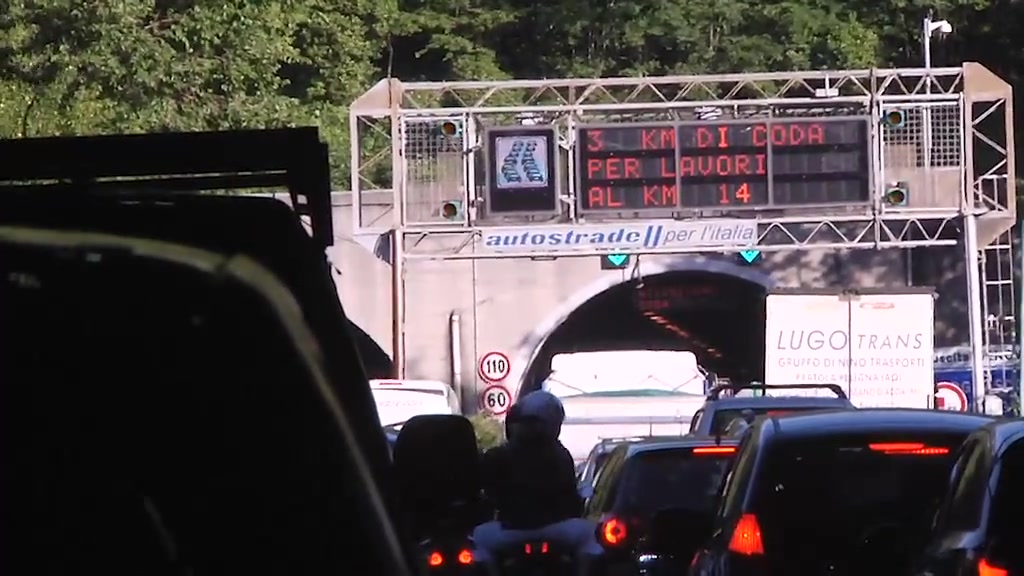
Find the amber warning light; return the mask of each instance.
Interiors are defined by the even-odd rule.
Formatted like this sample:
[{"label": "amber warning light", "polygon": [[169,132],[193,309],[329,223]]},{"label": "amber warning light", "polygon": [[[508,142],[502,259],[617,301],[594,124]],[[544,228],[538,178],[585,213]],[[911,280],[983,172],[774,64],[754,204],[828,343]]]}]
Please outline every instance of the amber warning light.
[{"label": "amber warning light", "polygon": [[904,126],[906,121],[906,117],[904,112],[900,110],[888,110],[882,117],[882,123],[889,128],[900,128]]},{"label": "amber warning light", "polygon": [[463,211],[462,202],[455,200],[442,203],[440,210],[440,216],[447,220],[456,220],[461,218]]},{"label": "amber warning light", "polygon": [[441,123],[440,128],[441,134],[449,138],[458,136],[462,131],[460,122],[449,120]]}]

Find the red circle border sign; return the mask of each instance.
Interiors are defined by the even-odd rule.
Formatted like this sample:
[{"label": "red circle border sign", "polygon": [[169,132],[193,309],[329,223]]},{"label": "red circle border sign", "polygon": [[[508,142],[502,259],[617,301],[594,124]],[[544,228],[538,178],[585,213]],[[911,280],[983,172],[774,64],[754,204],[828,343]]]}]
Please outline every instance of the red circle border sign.
[{"label": "red circle border sign", "polygon": [[[511,362],[509,357],[502,352],[496,351],[489,351],[481,356],[478,365],[478,375],[485,381],[489,383],[497,383],[506,379],[511,374]],[[493,359],[501,359],[505,364],[506,368],[503,375],[499,378],[494,378],[488,375],[486,368],[486,364]]]},{"label": "red circle border sign", "polygon": [[[498,384],[493,384],[484,389],[480,396],[480,408],[494,416],[500,416],[508,412],[512,404],[512,396],[510,390],[505,386]],[[507,399],[504,407],[497,405],[494,407],[487,406],[487,398],[491,392],[501,392]]]}]

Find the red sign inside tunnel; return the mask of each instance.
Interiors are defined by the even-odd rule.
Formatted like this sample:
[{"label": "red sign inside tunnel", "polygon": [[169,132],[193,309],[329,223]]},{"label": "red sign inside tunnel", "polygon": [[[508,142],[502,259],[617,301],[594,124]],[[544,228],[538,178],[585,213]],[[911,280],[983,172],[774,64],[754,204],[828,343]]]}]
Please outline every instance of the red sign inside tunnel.
[{"label": "red sign inside tunnel", "polygon": [[655,312],[699,306],[705,306],[710,302],[719,298],[723,292],[721,286],[713,283],[688,283],[686,284],[662,285],[645,285],[636,289],[634,298],[637,308],[644,312]]}]

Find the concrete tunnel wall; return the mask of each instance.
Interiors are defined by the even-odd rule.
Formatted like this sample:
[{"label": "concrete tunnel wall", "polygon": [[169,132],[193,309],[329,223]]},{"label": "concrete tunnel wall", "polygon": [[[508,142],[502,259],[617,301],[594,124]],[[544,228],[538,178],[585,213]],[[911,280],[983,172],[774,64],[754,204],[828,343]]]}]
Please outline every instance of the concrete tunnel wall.
[{"label": "concrete tunnel wall", "polygon": [[[461,316],[462,356],[460,360],[466,407],[475,409],[477,396],[487,385],[476,375],[478,357],[490,350],[505,352],[512,360],[512,374],[505,384],[515,391],[531,360],[550,333],[579,305],[604,290],[629,279],[630,271],[601,271],[595,258],[568,258],[555,261],[512,260],[442,261],[409,261],[406,270],[406,377],[450,381],[449,316],[453,311]],[[795,252],[764,254],[764,260],[752,267],[738,265],[734,254],[714,255],[642,256],[641,272],[646,275],[673,270],[701,270],[737,275],[759,284],[786,287],[891,287],[908,285],[907,250],[807,250]],[[340,297],[350,318],[391,355],[391,291],[390,266],[371,253],[375,237],[354,238],[351,232],[351,207],[335,205],[336,244],[328,253],[335,266]],[[939,295],[936,305],[936,346],[949,346],[967,342],[966,287],[962,250],[958,247],[915,249],[911,268],[913,285],[937,287]]]}]

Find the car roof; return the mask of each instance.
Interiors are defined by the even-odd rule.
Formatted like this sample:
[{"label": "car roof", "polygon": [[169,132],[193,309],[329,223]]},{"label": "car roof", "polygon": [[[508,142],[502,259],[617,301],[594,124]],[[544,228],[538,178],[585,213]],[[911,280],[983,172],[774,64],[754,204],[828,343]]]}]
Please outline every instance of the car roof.
[{"label": "car roof", "polygon": [[593,453],[598,454],[610,452],[620,445],[627,444],[643,440],[643,437],[625,437],[621,438],[603,438],[594,446]]},{"label": "car roof", "polygon": [[637,442],[629,443],[627,450],[627,457],[640,453],[674,449],[719,446],[738,446],[738,438],[724,438],[688,436],[670,436],[668,437],[651,437]]},{"label": "car roof", "polygon": [[885,433],[915,432],[956,433],[968,434],[993,421],[993,417],[979,414],[938,410],[890,408],[873,408],[841,411],[794,413],[769,417],[755,424],[765,430],[770,430],[785,437],[802,436],[833,436],[850,434],[880,432]]},{"label": "car roof", "polygon": [[1008,446],[1007,442],[1024,433],[1024,420],[1017,418],[1011,419],[998,419],[984,426],[983,429],[987,435],[993,439],[992,445],[995,452],[1000,453],[1005,450]]},{"label": "car roof", "polygon": [[814,407],[825,407],[848,408],[852,405],[848,399],[835,397],[813,396],[748,396],[744,397],[728,397],[708,401],[709,405],[714,405],[715,409],[732,409],[759,408],[768,405],[772,407],[787,408]]}]

